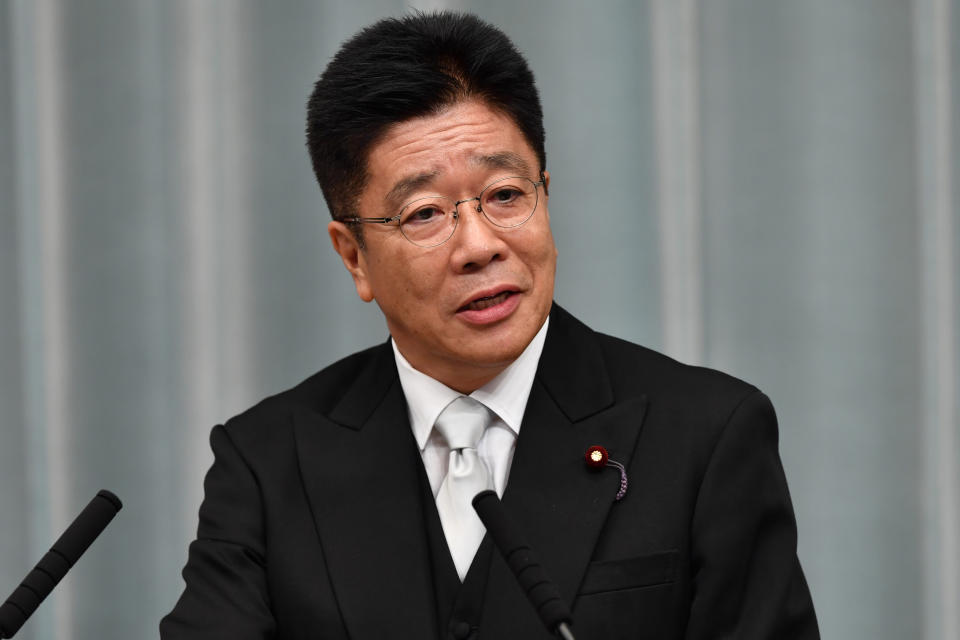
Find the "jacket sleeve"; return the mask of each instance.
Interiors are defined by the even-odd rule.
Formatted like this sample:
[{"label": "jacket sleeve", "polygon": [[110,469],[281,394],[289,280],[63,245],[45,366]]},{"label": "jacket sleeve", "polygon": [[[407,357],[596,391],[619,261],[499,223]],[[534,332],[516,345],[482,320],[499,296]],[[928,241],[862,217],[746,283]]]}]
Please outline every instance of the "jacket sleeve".
[{"label": "jacket sleeve", "polygon": [[215,460],[204,481],[205,496],[200,509],[197,539],[190,545],[188,560],[183,572],[186,588],[173,610],[160,623],[161,640],[263,640],[273,637],[275,630],[266,584],[263,506],[257,480],[223,426],[212,429],[210,440]]},{"label": "jacket sleeve", "polygon": [[810,640],[819,638],[812,600],[796,554],[797,536],[795,519],[779,454],[776,417],[769,398],[755,391],[739,404],[729,418],[714,447],[697,499],[692,522],[692,550],[693,598],[686,633],[687,640],[734,638],[746,640]]}]

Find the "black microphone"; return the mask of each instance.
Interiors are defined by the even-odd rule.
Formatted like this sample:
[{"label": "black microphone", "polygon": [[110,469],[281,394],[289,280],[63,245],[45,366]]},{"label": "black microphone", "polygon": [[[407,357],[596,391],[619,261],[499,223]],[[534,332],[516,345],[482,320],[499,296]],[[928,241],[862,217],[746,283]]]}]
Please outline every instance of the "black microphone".
[{"label": "black microphone", "polygon": [[555,633],[565,640],[575,640],[569,626],[572,622],[572,616],[557,587],[548,577],[519,530],[506,513],[496,493],[490,489],[477,494],[472,501],[473,506],[491,538],[517,579],[544,624],[551,633]]},{"label": "black microphone", "polygon": [[123,506],[119,498],[107,490],[101,489],[0,608],[0,638],[12,638],[73,565],[105,528]]}]

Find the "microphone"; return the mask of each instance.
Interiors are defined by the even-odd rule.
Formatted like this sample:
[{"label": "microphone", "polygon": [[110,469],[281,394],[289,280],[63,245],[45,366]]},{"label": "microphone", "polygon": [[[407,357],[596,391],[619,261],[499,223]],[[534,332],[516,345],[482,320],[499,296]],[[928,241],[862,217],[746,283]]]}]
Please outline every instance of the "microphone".
[{"label": "microphone", "polygon": [[535,557],[531,548],[524,540],[522,534],[506,513],[496,493],[490,489],[477,494],[472,501],[473,506],[493,541],[510,568],[546,627],[550,632],[555,633],[565,640],[575,640],[569,626],[572,622],[572,616],[556,585],[551,582]]},{"label": "microphone", "polygon": [[84,509],[0,608],[0,638],[12,638],[73,565],[105,528],[122,507],[122,503],[117,496],[106,490],[101,490]]}]

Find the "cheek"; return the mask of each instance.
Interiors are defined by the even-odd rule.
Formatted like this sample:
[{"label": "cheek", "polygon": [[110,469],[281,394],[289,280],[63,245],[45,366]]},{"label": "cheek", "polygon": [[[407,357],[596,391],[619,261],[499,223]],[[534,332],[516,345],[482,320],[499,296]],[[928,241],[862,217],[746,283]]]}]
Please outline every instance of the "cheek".
[{"label": "cheek", "polygon": [[393,257],[389,262],[376,265],[377,274],[374,294],[377,299],[391,302],[391,306],[400,306],[408,308],[436,297],[439,292],[442,269],[425,258],[430,256],[401,254]]},{"label": "cheek", "polygon": [[540,275],[548,275],[554,271],[557,257],[557,250],[551,234],[548,227],[547,229],[538,234],[535,239],[528,246],[530,248],[527,254],[527,262],[533,271]]}]

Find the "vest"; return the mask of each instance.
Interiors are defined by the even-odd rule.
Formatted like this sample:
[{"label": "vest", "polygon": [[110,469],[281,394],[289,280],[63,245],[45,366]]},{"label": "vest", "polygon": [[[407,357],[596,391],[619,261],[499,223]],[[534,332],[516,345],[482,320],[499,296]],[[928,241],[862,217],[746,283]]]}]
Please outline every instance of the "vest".
[{"label": "vest", "polygon": [[426,474],[421,464],[420,469],[424,524],[430,554],[437,618],[437,632],[435,637],[442,640],[477,640],[480,632],[479,626],[493,548],[490,536],[485,536],[464,579],[461,583],[447,545],[434,498]]}]

